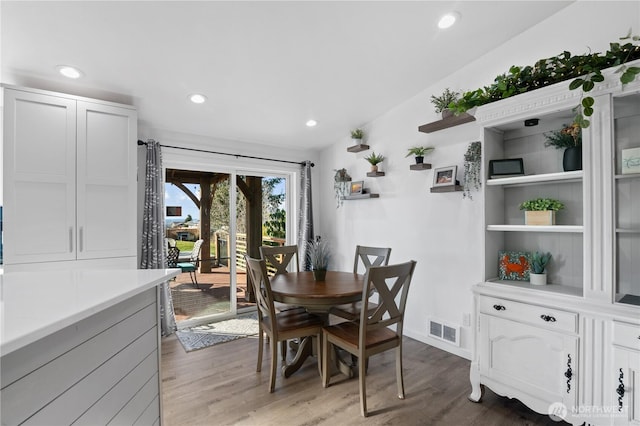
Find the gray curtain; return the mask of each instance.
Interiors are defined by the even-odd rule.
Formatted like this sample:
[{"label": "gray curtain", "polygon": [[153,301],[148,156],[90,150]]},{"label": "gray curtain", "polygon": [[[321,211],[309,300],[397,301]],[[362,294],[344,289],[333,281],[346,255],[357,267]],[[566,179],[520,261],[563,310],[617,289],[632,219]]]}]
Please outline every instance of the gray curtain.
[{"label": "gray curtain", "polygon": [[300,186],[301,190],[300,204],[298,222],[298,241],[299,253],[303,270],[307,271],[311,270],[311,265],[309,259],[310,244],[314,238],[312,207],[311,163],[310,161],[306,161],[302,165]]},{"label": "gray curtain", "polygon": [[[165,251],[164,202],[161,147],[159,143],[153,140],[148,140],[146,144],[146,162],[144,208],[143,214],[142,235],[141,269],[162,269],[166,268]],[[170,288],[168,282],[161,284],[161,330],[163,336],[172,334],[176,329],[176,324]]]}]

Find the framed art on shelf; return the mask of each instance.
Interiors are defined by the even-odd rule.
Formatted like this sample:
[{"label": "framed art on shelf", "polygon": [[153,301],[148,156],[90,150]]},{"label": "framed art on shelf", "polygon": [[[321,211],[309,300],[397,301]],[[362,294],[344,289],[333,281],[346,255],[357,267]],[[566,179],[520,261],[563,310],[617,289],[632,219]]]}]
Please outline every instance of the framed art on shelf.
[{"label": "framed art on shelf", "polygon": [[499,260],[498,271],[498,276],[499,280],[529,281],[530,277],[530,259],[531,255],[529,252],[513,251],[499,251],[498,256]]},{"label": "framed art on shelf", "polygon": [[446,167],[435,169],[434,174],[433,187],[455,186],[456,180],[457,166],[449,166]]},{"label": "framed art on shelf", "polygon": [[351,181],[350,191],[350,195],[359,195],[363,193],[363,181],[353,181],[352,183]]},{"label": "framed art on shelf", "polygon": [[640,173],[640,147],[636,147],[638,148],[623,149],[621,153],[621,168],[622,174],[627,174]]}]

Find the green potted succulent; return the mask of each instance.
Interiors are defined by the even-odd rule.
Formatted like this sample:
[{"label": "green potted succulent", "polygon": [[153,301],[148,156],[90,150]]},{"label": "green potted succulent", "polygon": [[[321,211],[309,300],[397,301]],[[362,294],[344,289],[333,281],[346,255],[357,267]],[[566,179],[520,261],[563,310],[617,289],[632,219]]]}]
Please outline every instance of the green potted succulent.
[{"label": "green potted succulent", "polygon": [[578,124],[574,123],[571,125],[565,125],[562,129],[550,132],[544,134],[545,140],[545,147],[553,147],[557,149],[564,149],[563,158],[563,170],[567,171],[582,170],[582,135],[581,128]]},{"label": "green potted succulent", "polygon": [[358,128],[358,129],[351,130],[351,138],[353,142],[353,143],[358,144],[356,145],[362,144],[362,140],[364,139],[364,134],[363,130],[362,130]]},{"label": "green potted succulent", "polygon": [[441,113],[443,119],[454,114],[449,108],[449,104],[458,100],[460,93],[452,91],[448,88],[446,88],[443,93],[439,96],[432,95],[430,101],[434,105],[436,113]]},{"label": "green potted succulent", "polygon": [[407,157],[411,156],[409,155],[414,155],[416,164],[422,164],[424,159],[424,156],[428,154],[434,150],[436,148],[432,147],[417,146],[409,148],[408,147],[408,152],[406,156]]},{"label": "green potted succulent", "polygon": [[563,203],[557,200],[546,198],[539,198],[530,200],[520,203],[519,209],[525,211],[525,225],[555,225],[555,219],[556,212],[564,208],[565,207]]},{"label": "green potted succulent", "polygon": [[323,240],[318,236],[315,241],[312,241],[309,247],[308,259],[313,271],[315,281],[324,281],[329,262],[331,255],[329,247],[326,241]]},{"label": "green potted succulent", "polygon": [[536,251],[531,254],[531,260],[530,283],[533,285],[547,285],[546,267],[552,256],[550,252],[545,253]]},{"label": "green potted succulent", "polygon": [[364,159],[370,163],[371,167],[371,172],[377,172],[378,170],[378,164],[384,161],[385,157],[384,156],[380,154],[376,154],[375,151]]}]

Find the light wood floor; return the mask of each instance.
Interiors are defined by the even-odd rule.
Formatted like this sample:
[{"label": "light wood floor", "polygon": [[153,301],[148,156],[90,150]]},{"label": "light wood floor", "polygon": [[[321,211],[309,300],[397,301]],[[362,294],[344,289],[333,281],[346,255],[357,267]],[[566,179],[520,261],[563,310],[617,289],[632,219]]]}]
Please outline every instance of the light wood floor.
[{"label": "light wood floor", "polygon": [[323,389],[315,361],[310,358],[297,373],[286,379],[278,374],[275,393],[269,394],[267,388],[270,358],[266,349],[261,373],[256,372],[257,338],[245,338],[189,353],[185,352],[174,334],[162,340],[162,370],[164,425],[180,425],[362,425],[559,425],[547,416],[534,413],[518,401],[500,397],[486,388],[482,403],[472,403],[466,398],[470,392],[469,374],[469,361],[408,338],[404,342],[404,373],[406,398],[400,401],[396,395],[394,356],[392,350],[371,358],[367,378],[367,399],[370,415],[366,419],[360,416],[357,378],[349,379],[341,375],[333,376],[330,388]]}]

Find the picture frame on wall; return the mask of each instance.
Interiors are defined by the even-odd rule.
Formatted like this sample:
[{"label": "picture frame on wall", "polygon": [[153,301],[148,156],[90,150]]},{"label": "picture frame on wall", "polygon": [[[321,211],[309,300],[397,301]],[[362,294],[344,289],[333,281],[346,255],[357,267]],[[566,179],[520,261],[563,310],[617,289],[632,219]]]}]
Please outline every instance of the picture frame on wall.
[{"label": "picture frame on wall", "polygon": [[621,152],[621,174],[629,174],[640,173],[640,146],[635,148],[623,149]]},{"label": "picture frame on wall", "polygon": [[363,187],[364,181],[352,181],[350,185],[350,195],[359,195],[363,193]]},{"label": "picture frame on wall", "polygon": [[456,182],[457,166],[449,166],[447,167],[438,168],[434,170],[433,179],[433,187],[438,187],[455,186]]}]

